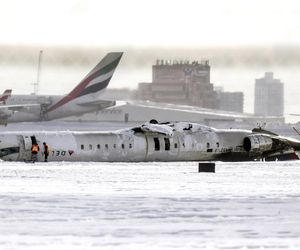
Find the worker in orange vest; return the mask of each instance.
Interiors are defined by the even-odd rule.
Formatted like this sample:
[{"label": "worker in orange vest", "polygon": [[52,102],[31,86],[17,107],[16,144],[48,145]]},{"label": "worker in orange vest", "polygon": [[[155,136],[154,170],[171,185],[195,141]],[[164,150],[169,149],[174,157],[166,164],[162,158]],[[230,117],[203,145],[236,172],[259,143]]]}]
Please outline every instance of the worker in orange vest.
[{"label": "worker in orange vest", "polygon": [[31,149],[31,159],[33,163],[36,161],[37,161],[37,155],[40,149],[38,144],[37,143],[33,143]]}]

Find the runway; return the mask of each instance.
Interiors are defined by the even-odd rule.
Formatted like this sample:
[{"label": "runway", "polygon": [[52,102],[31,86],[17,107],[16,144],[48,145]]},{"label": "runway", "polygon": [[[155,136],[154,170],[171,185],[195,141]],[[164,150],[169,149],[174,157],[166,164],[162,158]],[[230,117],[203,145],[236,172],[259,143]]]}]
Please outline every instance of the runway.
[{"label": "runway", "polygon": [[55,162],[30,164],[20,163],[0,162],[0,249],[300,249],[300,160],[289,162],[276,162],[216,163],[216,173],[197,173],[197,162],[151,163],[77,163]]}]

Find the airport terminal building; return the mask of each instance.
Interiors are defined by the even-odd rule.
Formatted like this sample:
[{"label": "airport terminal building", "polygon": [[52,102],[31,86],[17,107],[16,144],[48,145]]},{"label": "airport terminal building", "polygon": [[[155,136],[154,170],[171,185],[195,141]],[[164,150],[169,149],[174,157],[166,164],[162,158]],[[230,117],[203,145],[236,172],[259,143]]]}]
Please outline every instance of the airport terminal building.
[{"label": "airport terminal building", "polygon": [[208,109],[193,106],[159,103],[136,101],[118,102],[117,106],[91,113],[78,117],[73,117],[68,119],[83,121],[97,121],[131,123],[143,123],[155,119],[160,122],[167,122],[186,121],[205,124],[216,127],[222,127],[247,126],[254,127],[266,124],[284,124],[284,117],[265,117],[248,114]]}]

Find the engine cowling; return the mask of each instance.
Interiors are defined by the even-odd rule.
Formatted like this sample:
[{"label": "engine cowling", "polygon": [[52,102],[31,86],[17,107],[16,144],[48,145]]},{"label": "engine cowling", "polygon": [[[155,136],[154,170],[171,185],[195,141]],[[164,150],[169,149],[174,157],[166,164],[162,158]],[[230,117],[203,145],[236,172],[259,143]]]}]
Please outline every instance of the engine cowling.
[{"label": "engine cowling", "polygon": [[263,153],[271,150],[273,146],[273,139],[267,136],[258,134],[253,134],[255,135],[249,135],[249,136],[244,138],[243,143],[243,147],[245,150],[246,151],[253,154],[259,153]]}]

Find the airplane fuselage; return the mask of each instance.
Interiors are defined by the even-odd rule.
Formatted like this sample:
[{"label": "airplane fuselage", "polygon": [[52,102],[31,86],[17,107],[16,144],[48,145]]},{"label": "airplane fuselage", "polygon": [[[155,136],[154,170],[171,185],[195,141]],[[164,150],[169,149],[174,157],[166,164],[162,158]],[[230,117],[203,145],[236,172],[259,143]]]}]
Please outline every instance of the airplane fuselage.
[{"label": "airplane fuselage", "polygon": [[184,122],[161,124],[146,123],[137,127],[110,132],[91,131],[85,132],[58,131],[22,132],[6,132],[0,133],[0,159],[11,161],[30,161],[31,157],[31,147],[36,141],[41,149],[38,155],[39,161],[43,160],[43,142],[46,142],[50,148],[49,161],[66,161],[127,162],[160,161],[205,161],[209,160],[234,161],[259,160],[259,159],[274,160],[279,159],[284,160],[299,159],[294,150],[300,150],[300,141],[290,138],[282,137],[273,133],[259,129],[253,130],[232,130],[234,129],[221,130],[208,127],[200,124]]},{"label": "airplane fuselage", "polygon": [[[129,130],[122,130],[114,132],[46,132],[0,133],[0,158],[4,160],[19,161],[26,161],[30,160],[30,150],[32,143],[32,136],[36,139],[42,151],[44,140],[50,147],[49,161],[109,161],[130,162],[153,161],[196,161],[225,159],[228,154],[228,160],[234,159],[249,160],[254,158],[243,148],[244,138],[250,135],[252,131],[242,130],[208,130],[204,129],[199,131],[176,131],[171,135],[166,135],[159,133],[152,132],[146,133],[136,133]],[[44,154],[38,153],[39,160],[42,160]]]},{"label": "airplane fuselage", "polygon": [[[12,113],[5,118],[7,123],[20,122],[26,122],[41,121],[58,119],[71,116],[81,115],[85,113],[94,111],[105,107],[104,104],[102,107],[95,105],[81,105],[85,100],[72,100],[67,103],[58,109],[53,110],[49,112],[47,111],[47,107],[52,104],[63,98],[63,96],[47,96],[15,95],[17,96],[12,96],[7,105],[22,104],[39,104],[35,106],[25,107],[21,110]],[[115,103],[112,101],[105,101],[105,105],[108,107],[113,105]]]}]

